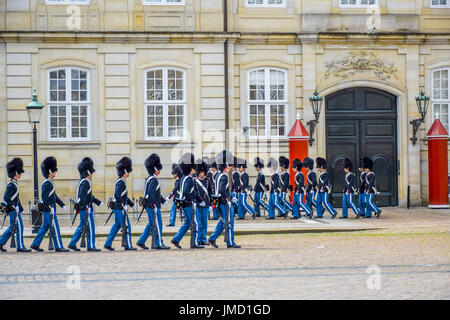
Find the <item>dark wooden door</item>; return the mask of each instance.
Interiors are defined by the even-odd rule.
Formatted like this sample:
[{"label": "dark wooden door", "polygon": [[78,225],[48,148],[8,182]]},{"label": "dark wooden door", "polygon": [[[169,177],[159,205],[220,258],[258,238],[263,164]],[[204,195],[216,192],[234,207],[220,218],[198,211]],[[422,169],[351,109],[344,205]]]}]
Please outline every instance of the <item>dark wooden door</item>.
[{"label": "dark wooden door", "polygon": [[374,171],[376,175],[376,182],[379,186],[381,193],[378,197],[377,201],[380,206],[398,206],[397,185],[397,118],[396,97],[383,91],[371,88],[351,88],[334,93],[326,97],[326,133],[328,168],[336,207],[341,207],[342,201],[342,190],[344,186],[344,180],[343,163],[345,158],[351,159],[354,165],[354,171],[359,185],[359,177],[358,164],[360,158],[369,157],[374,161]]}]

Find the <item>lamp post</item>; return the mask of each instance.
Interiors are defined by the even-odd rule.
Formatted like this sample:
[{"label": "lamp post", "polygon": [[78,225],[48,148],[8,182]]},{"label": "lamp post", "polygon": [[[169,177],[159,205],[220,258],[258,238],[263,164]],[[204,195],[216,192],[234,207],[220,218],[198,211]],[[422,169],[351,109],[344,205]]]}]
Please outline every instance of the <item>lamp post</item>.
[{"label": "lamp post", "polygon": [[314,138],[314,134],[315,128],[319,122],[319,118],[320,116],[323,99],[323,97],[319,96],[319,95],[316,89],[312,97],[308,98],[311,104],[315,118],[307,123],[309,127],[309,137],[310,135],[309,141],[309,145],[312,146],[315,140]]},{"label": "lamp post", "polygon": [[425,96],[425,94],[422,89],[420,93],[420,95],[415,98],[418,110],[421,117],[418,119],[414,119],[409,123],[413,125],[413,137],[409,140],[411,140],[413,145],[415,145],[418,139],[416,135],[421,125],[421,124],[425,122],[425,118],[428,108],[430,98],[429,96]]},{"label": "lamp post", "polygon": [[39,199],[38,183],[37,152],[37,133],[36,124],[40,123],[40,118],[42,110],[44,106],[37,101],[36,89],[34,89],[33,92],[32,100],[26,107],[27,112],[30,124],[33,124],[33,131],[32,129],[33,137],[33,164],[34,186],[34,203],[33,207],[31,211],[32,215],[32,223],[33,221],[32,233],[37,233],[39,228],[42,223],[42,218],[39,213],[38,207]]}]

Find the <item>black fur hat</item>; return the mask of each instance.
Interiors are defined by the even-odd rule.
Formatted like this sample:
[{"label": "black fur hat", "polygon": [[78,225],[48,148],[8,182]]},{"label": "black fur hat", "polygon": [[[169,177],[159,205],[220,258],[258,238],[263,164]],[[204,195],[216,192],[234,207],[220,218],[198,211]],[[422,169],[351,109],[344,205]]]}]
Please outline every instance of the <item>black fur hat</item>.
[{"label": "black fur hat", "polygon": [[188,175],[190,174],[192,169],[195,168],[195,158],[193,154],[191,153],[185,153],[180,159],[178,164],[183,174],[184,175]]},{"label": "black fur hat", "polygon": [[208,163],[202,159],[197,159],[195,165],[196,174],[199,175],[200,172],[204,172],[206,174],[208,170]]},{"label": "black fur hat", "polygon": [[53,172],[57,172],[57,161],[55,157],[51,156],[50,156],[43,160],[43,161],[41,164],[41,171],[44,177],[47,178],[48,178],[50,171]]},{"label": "black fur hat", "polygon": [[353,164],[351,160],[347,158],[345,158],[344,161],[344,168],[350,170],[348,171],[352,171],[353,169]]},{"label": "black fur hat", "polygon": [[128,173],[132,172],[132,160],[128,157],[123,157],[123,158],[119,160],[116,164],[116,168],[118,176],[121,177],[126,173]]},{"label": "black fur hat", "polygon": [[235,158],[231,152],[226,150],[221,151],[216,157],[216,162],[218,170],[223,170],[228,166],[235,166]]},{"label": "black fur hat", "polygon": [[211,160],[210,161],[209,157],[205,156],[203,158],[202,156],[202,161],[206,163],[207,167],[207,171],[209,170],[211,165],[210,166]]},{"label": "black fur hat", "polygon": [[373,168],[373,162],[370,158],[366,157],[364,158],[363,159],[363,169],[368,169],[372,170]]},{"label": "black fur hat", "polygon": [[279,169],[278,168],[278,162],[275,158],[271,157],[268,159],[267,166],[269,168],[273,168],[275,170]]},{"label": "black fur hat", "polygon": [[325,159],[320,157],[319,156],[316,160],[316,166],[317,168],[321,168],[326,169],[327,163]]},{"label": "black fur hat", "polygon": [[87,157],[85,157],[78,165],[78,167],[77,167],[81,178],[84,178],[95,172],[93,160],[91,158]]},{"label": "black fur hat", "polygon": [[178,164],[172,164],[171,174],[173,175],[177,174],[179,168]]},{"label": "black fur hat", "polygon": [[358,168],[363,168],[363,160],[361,157],[359,160],[359,164]]},{"label": "black fur hat", "polygon": [[21,158],[14,158],[6,164],[6,168],[8,177],[11,178],[12,178],[17,175],[20,174],[24,173],[23,166],[23,162]]},{"label": "black fur hat", "polygon": [[145,161],[144,163],[148,173],[151,175],[153,175],[156,171],[160,171],[163,167],[161,163],[159,155],[155,154],[151,154]]},{"label": "black fur hat", "polygon": [[211,158],[210,161],[210,168],[214,168],[217,169],[217,164],[214,158]]},{"label": "black fur hat", "polygon": [[303,167],[310,169],[308,170],[313,170],[314,166],[314,162],[312,158],[306,157],[303,162]]},{"label": "black fur hat", "polygon": [[301,161],[302,160],[300,160],[296,158],[297,159],[294,159],[292,163],[292,167],[296,169],[297,171],[301,171],[303,165]]},{"label": "black fur hat", "polygon": [[238,168],[247,168],[247,161],[245,159],[237,158],[236,163]]},{"label": "black fur hat", "polygon": [[176,173],[178,178],[181,178],[183,176],[183,172],[182,172],[180,167],[178,166],[177,165],[177,169]]},{"label": "black fur hat", "polygon": [[285,167],[283,168],[289,169],[289,159],[283,156],[281,156],[280,155],[279,160],[280,167]]},{"label": "black fur hat", "polygon": [[260,169],[264,168],[264,163],[263,159],[262,159],[258,157],[257,156],[254,160],[254,164],[255,168],[262,168]]}]

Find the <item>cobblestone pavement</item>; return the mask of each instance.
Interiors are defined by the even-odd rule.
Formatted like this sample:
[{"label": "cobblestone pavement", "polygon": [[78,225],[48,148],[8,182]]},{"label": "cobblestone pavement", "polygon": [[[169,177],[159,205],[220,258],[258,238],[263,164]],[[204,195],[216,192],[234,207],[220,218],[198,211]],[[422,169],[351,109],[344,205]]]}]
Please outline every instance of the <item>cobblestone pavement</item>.
[{"label": "cobblestone pavement", "polygon": [[[221,249],[207,248],[200,250],[183,249],[179,250],[126,252],[120,249],[120,241],[115,242],[116,251],[96,253],[41,253],[21,254],[12,251],[0,256],[0,296],[5,299],[214,299],[450,299],[450,281],[449,229],[447,225],[417,226],[412,223],[402,228],[359,232],[257,235],[236,236],[236,242],[242,245],[243,249],[226,249],[220,237],[218,241]],[[80,289],[76,289],[76,275],[72,272],[80,268]],[[185,248],[189,246],[189,238],[184,238],[182,244]],[[165,237],[164,242],[169,245],[170,238]],[[97,244],[102,244],[105,239],[99,238]],[[26,239],[26,246],[30,245],[31,239]],[[47,246],[46,239],[42,247]]]}]

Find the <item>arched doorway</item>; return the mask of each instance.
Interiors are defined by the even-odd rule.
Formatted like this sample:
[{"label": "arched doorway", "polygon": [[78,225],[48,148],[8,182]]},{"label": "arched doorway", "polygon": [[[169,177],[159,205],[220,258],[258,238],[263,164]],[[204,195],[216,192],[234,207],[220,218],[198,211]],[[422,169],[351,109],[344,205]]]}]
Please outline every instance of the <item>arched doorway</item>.
[{"label": "arched doorway", "polygon": [[326,150],[328,161],[328,168],[336,206],[340,207],[342,203],[342,191],[344,183],[343,161],[347,157],[353,161],[354,169],[357,179],[357,187],[359,183],[359,174],[358,167],[359,159],[363,157],[370,157],[374,162],[374,170],[376,174],[376,182],[379,186],[381,194],[377,197],[377,201],[380,206],[398,206],[397,137],[397,100],[396,96],[381,90],[365,87],[357,87],[342,90],[331,94],[326,97]]}]

